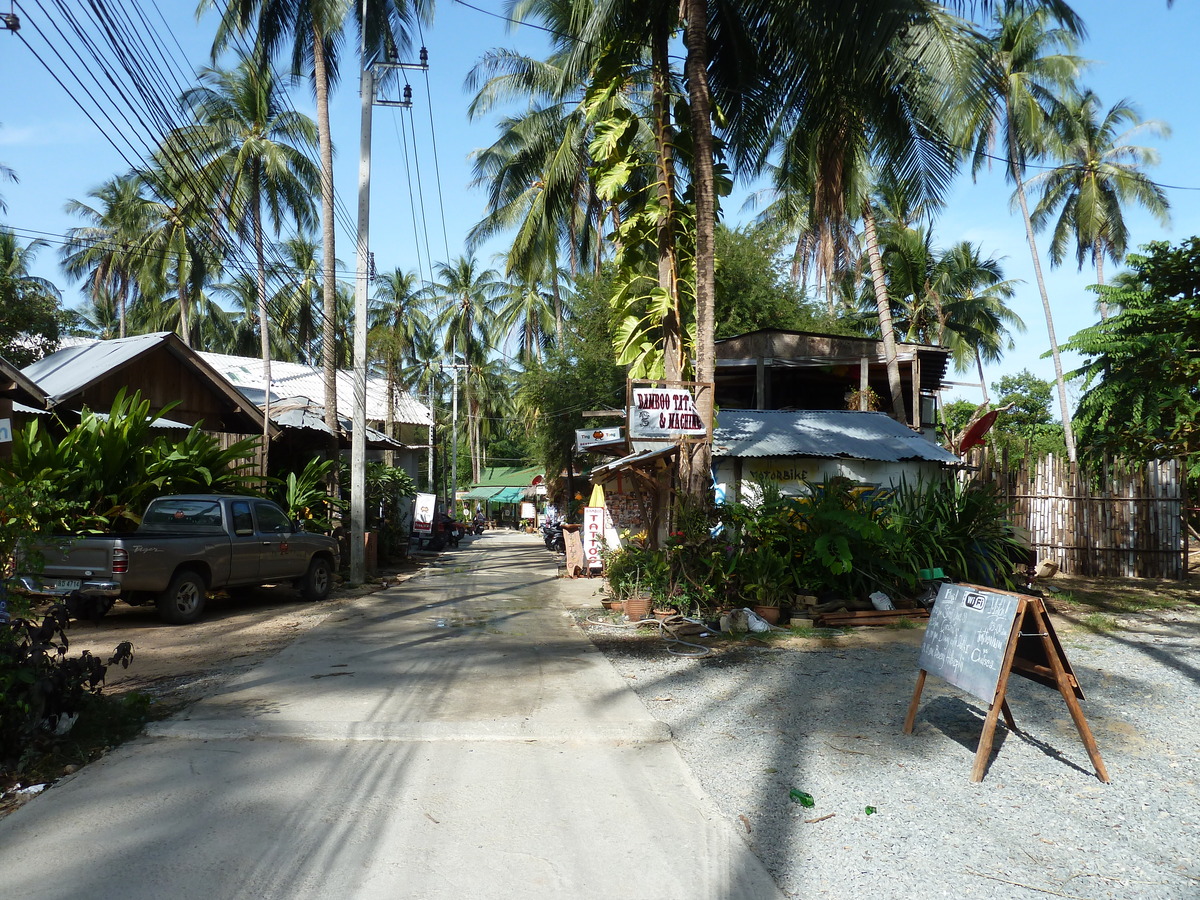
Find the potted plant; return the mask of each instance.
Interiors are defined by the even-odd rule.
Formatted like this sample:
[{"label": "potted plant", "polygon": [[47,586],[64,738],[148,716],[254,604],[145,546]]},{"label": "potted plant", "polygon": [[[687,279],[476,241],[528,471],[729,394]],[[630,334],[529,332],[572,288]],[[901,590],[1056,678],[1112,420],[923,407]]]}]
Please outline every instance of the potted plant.
[{"label": "potted plant", "polygon": [[780,609],[790,601],[790,590],[791,574],[788,560],[771,548],[759,547],[751,551],[742,551],[739,572],[743,578],[742,593],[751,609],[770,624],[777,624],[780,618]]}]

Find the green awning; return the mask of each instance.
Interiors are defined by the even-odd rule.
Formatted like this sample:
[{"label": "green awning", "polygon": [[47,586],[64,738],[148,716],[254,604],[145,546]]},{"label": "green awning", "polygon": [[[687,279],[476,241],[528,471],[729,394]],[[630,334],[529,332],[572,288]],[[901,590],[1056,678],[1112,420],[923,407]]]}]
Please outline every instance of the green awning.
[{"label": "green awning", "polygon": [[469,501],[481,501],[494,499],[495,495],[506,489],[501,487],[483,486],[473,487],[464,495],[459,499]]},{"label": "green awning", "polygon": [[524,494],[525,488],[521,487],[509,487],[501,489],[497,494],[489,498],[490,502],[497,503],[517,503],[524,499]]}]

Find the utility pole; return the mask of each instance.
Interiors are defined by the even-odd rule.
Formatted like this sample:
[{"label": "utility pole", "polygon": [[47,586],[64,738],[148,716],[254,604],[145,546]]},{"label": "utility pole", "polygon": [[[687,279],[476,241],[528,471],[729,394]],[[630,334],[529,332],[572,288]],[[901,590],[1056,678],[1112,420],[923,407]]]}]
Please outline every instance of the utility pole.
[{"label": "utility pole", "polygon": [[427,390],[429,407],[431,419],[428,432],[429,441],[427,479],[427,492],[436,495],[434,472],[435,451],[434,450],[435,438],[436,416],[434,408],[434,381],[431,369],[430,378]]},{"label": "utility pole", "polygon": [[452,344],[452,362],[442,368],[451,368],[453,372],[452,401],[452,447],[451,470],[451,485],[448,499],[450,511],[455,511],[457,485],[458,439],[457,425],[458,407],[458,374],[460,369],[469,369],[467,364],[457,362],[456,339]]},{"label": "utility pole", "polygon": [[354,370],[354,406],[352,423],[350,581],[360,585],[365,579],[366,487],[365,483],[366,427],[367,325],[368,319],[369,222],[372,110],[374,104],[411,107],[411,89],[406,85],[404,101],[375,101],[375,69],[427,69],[427,51],[422,47],[419,64],[379,63],[366,57],[367,0],[362,0],[361,9],[363,26],[360,47],[361,70],[360,74],[361,116],[356,277],[354,312],[353,366]]}]

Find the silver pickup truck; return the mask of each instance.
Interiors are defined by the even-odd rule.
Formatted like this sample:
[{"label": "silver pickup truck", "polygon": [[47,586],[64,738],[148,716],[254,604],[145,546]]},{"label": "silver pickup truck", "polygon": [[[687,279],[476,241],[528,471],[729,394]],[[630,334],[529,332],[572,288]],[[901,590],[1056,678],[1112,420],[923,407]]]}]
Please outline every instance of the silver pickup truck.
[{"label": "silver pickup truck", "polygon": [[104,612],[119,598],[135,605],[154,602],[161,618],[171,624],[189,624],[201,617],[209,591],[293,581],[307,600],[320,600],[328,596],[340,558],[334,538],[297,530],[279,505],[261,498],[226,495],[181,495],[158,498],[150,503],[136,532],[126,535],[94,535],[50,538],[29,544],[22,558],[41,561],[36,574],[18,574],[15,587],[34,596],[99,598]]}]

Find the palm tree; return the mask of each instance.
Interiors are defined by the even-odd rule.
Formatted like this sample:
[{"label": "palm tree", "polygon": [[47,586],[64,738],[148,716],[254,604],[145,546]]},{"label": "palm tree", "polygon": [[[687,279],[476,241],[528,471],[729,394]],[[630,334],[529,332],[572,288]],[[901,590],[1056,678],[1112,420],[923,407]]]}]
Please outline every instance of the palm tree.
[{"label": "palm tree", "polygon": [[[1134,107],[1123,99],[1101,116],[1100,100],[1090,89],[1064,104],[1051,135],[1051,152],[1061,165],[1029,181],[1029,187],[1040,187],[1044,193],[1032,216],[1034,227],[1040,230],[1059,209],[1049,249],[1052,265],[1061,265],[1068,244],[1073,238],[1080,271],[1089,256],[1096,270],[1097,284],[1104,285],[1103,263],[1106,256],[1116,264],[1123,260],[1129,244],[1123,206],[1135,202],[1150,212],[1165,227],[1169,222],[1169,204],[1165,192],[1141,171],[1141,167],[1158,163],[1157,151],[1128,143],[1139,131],[1161,136],[1169,136],[1169,127],[1156,120],[1143,122]],[[1100,294],[1101,319],[1108,319],[1108,306]]]},{"label": "palm tree", "polygon": [[889,172],[917,203],[935,203],[946,191],[955,167],[948,116],[955,94],[966,91],[978,56],[963,25],[934,3],[893,4],[838,4],[804,3],[806,16],[774,7],[777,31],[764,31],[756,41],[766,70],[765,89],[752,95],[739,114],[741,129],[730,137],[738,154],[761,167],[772,150],[780,156],[774,177],[779,191],[802,189],[811,194],[811,218],[820,240],[819,258],[829,263],[834,257],[834,239],[850,221],[861,217],[888,374],[893,416],[906,422],[886,278],[879,249],[876,203],[872,195],[880,172]]},{"label": "palm tree", "polygon": [[90,224],[69,229],[61,254],[61,267],[71,277],[86,279],[89,294],[95,304],[114,301],[118,326],[116,337],[126,337],[126,309],[138,292],[139,263],[133,249],[148,228],[147,206],[142,193],[143,183],[134,172],[119,176],[115,176],[87,194],[96,202],[92,204],[73,199],[66,202],[65,211],[82,218]]},{"label": "palm tree", "polygon": [[593,266],[593,258],[604,248],[599,233],[600,205],[587,169],[591,161],[587,148],[593,134],[580,101],[579,81],[569,76],[560,52],[544,63],[509,51],[490,51],[468,76],[468,88],[478,89],[467,113],[474,120],[493,111],[498,103],[515,99],[528,107],[519,114],[505,117],[498,123],[499,137],[491,146],[472,153],[474,183],[487,191],[487,213],[469,232],[467,247],[470,251],[503,230],[515,229],[506,258],[506,271],[556,265],[564,245],[572,275]]},{"label": "palm tree", "polygon": [[417,274],[398,268],[376,280],[375,296],[368,310],[369,319],[368,346],[371,358],[383,365],[388,391],[385,432],[394,438],[395,396],[400,387],[401,374],[406,366],[413,362],[420,335],[429,330],[431,324],[426,309],[427,296],[422,288]]},{"label": "palm tree", "polygon": [[[10,181],[15,183],[19,180],[14,170],[4,164],[0,164],[0,180]],[[2,194],[0,197],[0,213],[7,212],[7,204]]]},{"label": "palm tree", "polygon": [[193,324],[203,288],[212,274],[219,268],[224,249],[221,239],[210,227],[215,220],[211,194],[195,175],[195,159],[178,131],[172,131],[153,155],[150,166],[137,172],[147,196],[142,209],[145,216],[144,231],[131,249],[139,268],[139,294],[143,305],[149,296],[164,297],[168,289],[176,292],[172,316],[183,342],[190,346],[194,336]]},{"label": "palm tree", "polygon": [[1006,350],[1014,346],[1012,330],[1025,331],[1024,321],[1006,304],[1015,294],[1015,282],[1004,278],[1000,262],[993,257],[984,258],[978,246],[964,241],[954,245],[941,255],[935,266],[930,289],[937,298],[939,325],[936,343],[951,350],[956,370],[963,373],[973,361],[977,369],[985,403],[989,400],[983,369],[983,362],[998,363]]},{"label": "palm tree", "polygon": [[275,312],[279,358],[312,365],[319,359],[322,334],[321,307],[321,265],[315,241],[302,237],[286,239],[276,250],[277,268],[271,280],[279,286],[270,298],[270,306]]},{"label": "palm tree", "polygon": [[[407,27],[418,19],[428,21],[432,14],[432,0],[375,0],[361,4],[352,0],[232,0],[224,5],[213,47],[214,60],[235,35],[255,31],[256,48],[260,48],[264,59],[269,60],[290,41],[292,73],[310,75],[315,90],[321,173],[322,258],[325,262],[322,285],[323,307],[322,355],[325,379],[326,425],[336,433],[338,426],[336,406],[337,278],[332,264],[335,259],[333,153],[329,119],[329,92],[337,80],[340,45],[345,27],[352,18],[357,22],[367,54],[392,52],[410,45]],[[217,4],[217,0],[199,0],[198,14]],[[366,21],[361,21],[365,5]]]},{"label": "palm tree", "polygon": [[67,323],[69,334],[87,337],[99,340],[111,340],[119,337],[121,324],[118,319],[116,300],[106,292],[102,291],[98,294],[90,293],[82,305],[68,309],[65,313],[70,317]]},{"label": "palm tree", "polygon": [[497,325],[517,346],[517,359],[525,367],[542,362],[546,348],[554,341],[556,333],[561,334],[563,299],[561,287],[557,301],[553,293],[537,277],[529,278],[514,272],[497,313]]},{"label": "palm tree", "polygon": [[[467,370],[469,376],[462,381],[464,398],[469,409],[477,403],[474,394],[476,386],[470,375],[472,369],[484,366],[490,353],[495,347],[495,312],[502,287],[494,270],[481,268],[474,256],[462,256],[450,262],[437,264],[437,273],[440,279],[433,287],[444,305],[437,324],[443,329],[443,350],[450,353],[454,370],[452,402],[457,411],[460,366]],[[478,458],[478,449],[474,443],[474,433],[468,431],[472,458]],[[455,478],[457,478],[457,461],[455,457]]]},{"label": "palm tree", "polygon": [[[262,355],[260,296],[257,273],[250,271],[239,271],[230,279],[214,285],[213,290],[224,297],[233,307],[228,316],[229,329],[227,342],[219,346],[209,345],[210,350],[243,357],[258,356]],[[269,337],[272,345],[278,344],[276,330],[268,318]],[[269,386],[270,367],[264,365],[264,379]],[[269,397],[268,406],[264,411],[264,417],[269,414]],[[274,358],[273,350],[268,358]]]},{"label": "palm tree", "polygon": [[985,100],[968,126],[975,145],[974,166],[976,173],[989,156],[997,132],[1004,149],[1007,175],[1014,185],[1014,196],[1023,216],[1036,279],[1046,321],[1068,456],[1072,466],[1078,461],[1058,342],[1055,333],[1053,315],[1041,268],[1033,224],[1026,197],[1024,174],[1028,160],[1044,154],[1052,112],[1060,105],[1060,95],[1073,92],[1082,61],[1070,52],[1085,32],[1081,21],[1069,9],[1028,3],[1018,0],[1008,0],[997,10],[995,28],[987,39],[992,64]]},{"label": "palm tree", "polygon": [[277,236],[286,220],[300,229],[310,228],[316,219],[312,198],[320,181],[317,168],[304,153],[316,144],[316,128],[309,117],[283,107],[281,93],[270,68],[243,54],[234,70],[203,69],[198,76],[202,86],[186,91],[180,99],[197,123],[182,130],[182,139],[202,163],[200,178],[219,196],[220,214],[237,237],[250,237],[255,253],[257,306],[264,385],[264,427],[262,449],[262,472],[266,474],[269,454],[271,377],[270,329],[268,320],[264,223],[264,207]]}]

